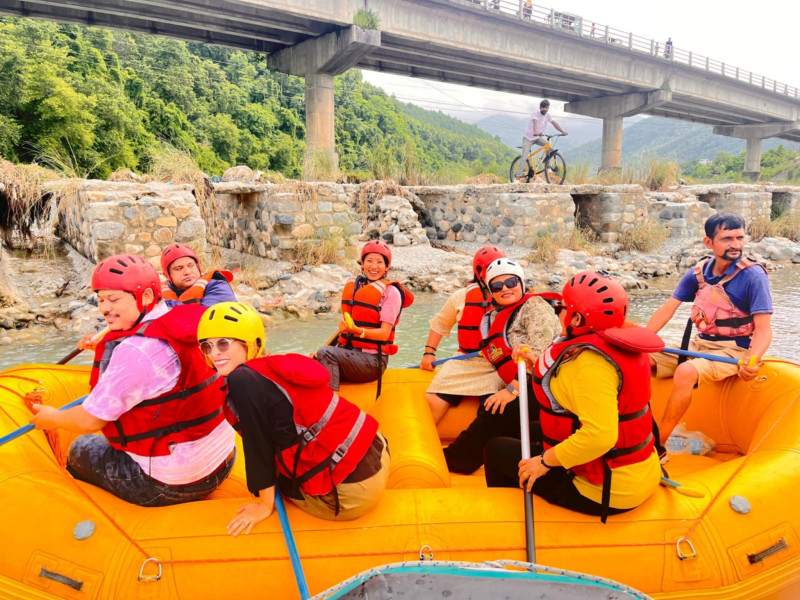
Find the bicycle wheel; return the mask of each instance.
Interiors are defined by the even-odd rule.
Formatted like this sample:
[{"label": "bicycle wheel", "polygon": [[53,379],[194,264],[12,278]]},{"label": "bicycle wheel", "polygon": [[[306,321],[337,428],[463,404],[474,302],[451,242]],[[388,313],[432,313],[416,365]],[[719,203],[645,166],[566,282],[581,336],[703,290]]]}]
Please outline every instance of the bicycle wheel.
[{"label": "bicycle wheel", "polygon": [[561,184],[565,181],[567,168],[563,156],[558,152],[554,152],[548,156],[545,162],[544,172],[546,181],[549,183]]},{"label": "bicycle wheel", "polygon": [[[519,162],[521,159],[521,155],[517,155],[512,162],[509,172],[509,180],[512,184],[516,182],[516,176]],[[530,160],[526,160],[526,167],[523,171],[523,178],[526,183],[530,182],[533,176],[533,171],[530,164]]]}]

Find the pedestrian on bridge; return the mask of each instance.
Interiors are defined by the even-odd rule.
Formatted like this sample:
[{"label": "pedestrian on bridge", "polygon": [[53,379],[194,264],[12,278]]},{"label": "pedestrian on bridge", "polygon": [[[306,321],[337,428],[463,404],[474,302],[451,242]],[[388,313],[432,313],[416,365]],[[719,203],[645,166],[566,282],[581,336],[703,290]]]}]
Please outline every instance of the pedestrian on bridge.
[{"label": "pedestrian on bridge", "polygon": [[667,59],[671,59],[673,54],[673,43],[671,39],[671,37],[669,37],[665,45],[664,56]]}]

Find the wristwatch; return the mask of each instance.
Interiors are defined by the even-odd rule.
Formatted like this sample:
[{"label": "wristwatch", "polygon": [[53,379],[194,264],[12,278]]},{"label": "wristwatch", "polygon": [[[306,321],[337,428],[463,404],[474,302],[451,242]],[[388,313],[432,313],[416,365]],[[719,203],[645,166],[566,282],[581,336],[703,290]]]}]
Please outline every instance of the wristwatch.
[{"label": "wristwatch", "polygon": [[519,396],[519,391],[514,387],[512,383],[510,383],[506,388],[506,390],[512,394],[515,398]]}]

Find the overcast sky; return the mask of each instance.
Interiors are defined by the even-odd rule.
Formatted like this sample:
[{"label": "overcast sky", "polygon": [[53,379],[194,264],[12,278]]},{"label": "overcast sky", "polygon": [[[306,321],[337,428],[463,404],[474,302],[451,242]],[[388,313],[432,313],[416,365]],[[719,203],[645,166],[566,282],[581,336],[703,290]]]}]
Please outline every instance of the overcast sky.
[{"label": "overcast sky", "polygon": [[[800,88],[800,2],[796,0],[762,0],[758,2],[713,2],[706,0],[614,1],[599,3],[594,0],[560,0],[549,3],[545,0],[534,0],[535,5],[580,15],[588,22],[597,22],[598,31],[604,25],[663,43],[668,37],[672,37],[675,48],[707,57]],[[522,117],[527,116],[538,104],[539,99],[458,86],[425,80],[364,71],[365,79],[393,94],[399,99],[442,111],[469,122],[473,122],[497,112]],[[553,115],[561,113],[561,104],[553,104]]]}]

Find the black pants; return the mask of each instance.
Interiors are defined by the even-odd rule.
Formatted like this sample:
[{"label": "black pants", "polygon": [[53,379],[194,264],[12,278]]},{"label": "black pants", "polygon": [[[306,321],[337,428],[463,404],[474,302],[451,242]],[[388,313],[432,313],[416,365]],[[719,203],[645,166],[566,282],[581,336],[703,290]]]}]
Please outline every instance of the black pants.
[{"label": "black pants", "polygon": [[[550,503],[588,515],[601,516],[601,504],[591,500],[581,494],[573,483],[574,475],[562,467],[554,467],[534,482],[532,492]],[[485,451],[485,477],[488,487],[519,487],[518,465],[521,459],[521,440],[508,437],[501,437],[490,440],[487,444]],[[609,515],[619,514],[630,509],[617,509],[610,507],[608,511]],[[541,452],[541,445],[538,452],[534,451],[534,444],[532,439],[532,457]]]},{"label": "black pants", "polygon": [[[519,439],[520,435],[519,414],[519,400],[515,400],[506,405],[503,413],[493,414],[480,405],[475,419],[444,451],[446,461],[450,472],[470,474],[479,469],[484,462],[484,451],[488,442],[493,438],[506,436]],[[530,431],[532,443],[537,442],[541,453],[541,430],[538,423],[538,404],[534,401],[529,404]],[[532,400],[533,396],[530,392],[528,397]]]}]

